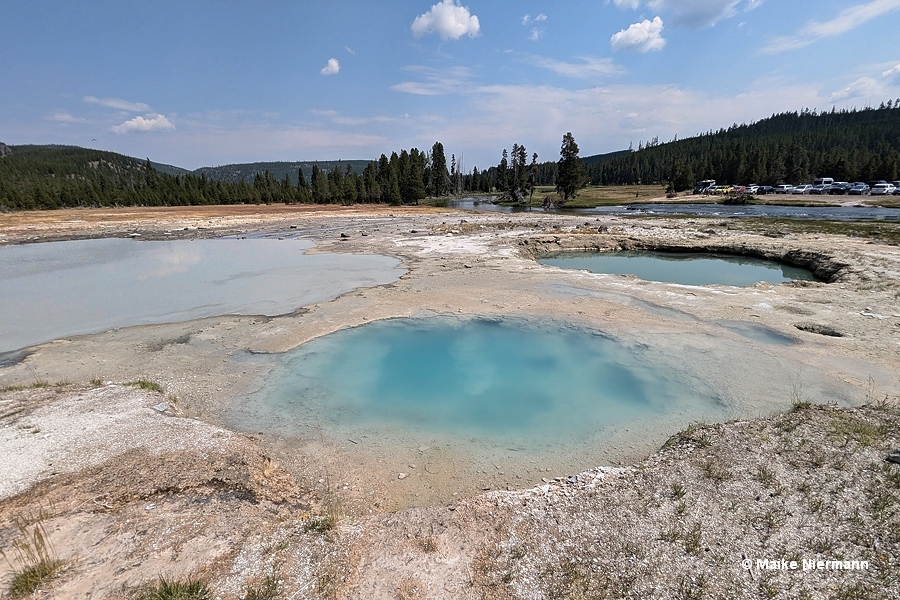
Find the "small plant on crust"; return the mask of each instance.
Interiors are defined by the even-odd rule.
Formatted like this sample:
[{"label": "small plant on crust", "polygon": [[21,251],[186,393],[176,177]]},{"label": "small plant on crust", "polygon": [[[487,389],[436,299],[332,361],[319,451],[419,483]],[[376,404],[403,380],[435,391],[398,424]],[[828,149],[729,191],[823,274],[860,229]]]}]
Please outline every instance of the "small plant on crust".
[{"label": "small plant on crust", "polygon": [[43,523],[47,515],[41,509],[35,519],[15,518],[15,525],[21,537],[12,542],[13,555],[20,568],[17,568],[3,549],[0,553],[9,565],[14,574],[8,588],[10,598],[19,598],[31,594],[60,573],[66,566],[66,562],[57,558],[56,554]]},{"label": "small plant on crust", "polygon": [[144,379],[140,379],[126,384],[126,385],[140,389],[162,393],[163,389],[161,385],[153,381]]},{"label": "small plant on crust", "polygon": [[184,580],[169,579],[161,575],[156,583],[143,585],[128,596],[130,600],[208,600],[212,597],[208,586],[204,581],[194,578],[188,578]]}]

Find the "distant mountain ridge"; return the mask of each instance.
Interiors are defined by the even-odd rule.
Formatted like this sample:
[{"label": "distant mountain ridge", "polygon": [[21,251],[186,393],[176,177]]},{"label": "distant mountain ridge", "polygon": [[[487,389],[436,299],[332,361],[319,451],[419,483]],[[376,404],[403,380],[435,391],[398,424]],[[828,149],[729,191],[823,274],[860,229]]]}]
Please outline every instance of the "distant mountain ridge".
[{"label": "distant mountain ridge", "polygon": [[[392,153],[392,161],[380,169],[375,169],[375,161],[361,160],[333,161],[264,162],[205,167],[191,171],[175,166],[106,151],[63,145],[22,145],[10,146],[0,143],[0,211],[106,206],[162,206],[253,203],[306,203],[402,202],[408,181],[400,178],[400,160]],[[301,170],[305,181],[298,180]],[[405,187],[399,188],[401,179]]]},{"label": "distant mountain ridge", "polygon": [[276,179],[280,181],[287,175],[291,182],[296,185],[298,181],[298,173],[301,168],[306,179],[311,180],[313,166],[317,165],[321,171],[328,172],[336,168],[345,170],[349,164],[352,172],[360,174],[372,160],[355,159],[343,161],[281,161],[229,164],[213,167],[202,167],[190,172],[197,176],[204,175],[211,180],[233,183],[243,182],[252,183],[257,174],[263,175],[268,171]]}]

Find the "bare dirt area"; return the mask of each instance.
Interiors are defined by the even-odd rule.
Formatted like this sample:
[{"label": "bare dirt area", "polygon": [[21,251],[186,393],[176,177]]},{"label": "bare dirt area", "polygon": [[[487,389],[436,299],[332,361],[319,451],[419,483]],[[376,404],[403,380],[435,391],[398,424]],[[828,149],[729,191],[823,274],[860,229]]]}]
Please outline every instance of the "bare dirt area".
[{"label": "bare dirt area", "polygon": [[[900,448],[900,310],[900,249],[895,245],[838,234],[791,232],[777,237],[714,219],[643,219],[534,213],[478,214],[423,208],[364,207],[332,208],[272,206],[67,211],[0,215],[0,244],[109,236],[168,239],[226,235],[300,237],[316,242],[315,252],[375,253],[398,257],[409,272],[393,284],[366,288],[280,316],[225,316],[65,338],[0,356],[0,542],[10,560],[0,562],[2,590],[29,564],[17,558],[14,546],[40,528],[63,566],[31,595],[36,598],[126,598],[160,577],[203,580],[214,598],[889,598],[900,597],[900,464],[885,460]],[[294,438],[240,429],[228,421],[228,409],[259,387],[272,366],[246,358],[284,352],[315,337],[382,318],[464,315],[551,318],[645,341],[657,335],[683,356],[709,356],[709,368],[738,417],[727,423],[623,433],[611,447],[523,466],[499,454],[486,464],[465,453],[414,444],[376,445],[315,434]],[[684,249],[749,254],[807,267],[824,281],[742,287],[665,284],[543,266],[534,257],[558,250]],[[793,340],[777,346],[747,336],[747,326]]]}]

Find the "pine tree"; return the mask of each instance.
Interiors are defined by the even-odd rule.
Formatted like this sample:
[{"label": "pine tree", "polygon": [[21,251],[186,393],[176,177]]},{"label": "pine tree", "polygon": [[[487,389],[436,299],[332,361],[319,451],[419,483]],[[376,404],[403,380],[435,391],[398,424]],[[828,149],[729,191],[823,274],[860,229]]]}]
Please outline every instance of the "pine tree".
[{"label": "pine tree", "polygon": [[439,142],[435,142],[432,149],[431,156],[431,180],[434,197],[442,197],[447,195],[449,191],[449,175],[447,171],[447,165],[443,145]]},{"label": "pine tree", "polygon": [[313,202],[320,204],[327,203],[330,198],[327,178],[318,165],[314,164],[312,169],[311,180],[312,178],[311,193]]},{"label": "pine tree", "polygon": [[584,166],[578,155],[579,149],[570,131],[563,136],[557,170],[556,190],[560,198],[560,202],[564,203],[576,196],[579,189],[585,186],[586,178]]}]

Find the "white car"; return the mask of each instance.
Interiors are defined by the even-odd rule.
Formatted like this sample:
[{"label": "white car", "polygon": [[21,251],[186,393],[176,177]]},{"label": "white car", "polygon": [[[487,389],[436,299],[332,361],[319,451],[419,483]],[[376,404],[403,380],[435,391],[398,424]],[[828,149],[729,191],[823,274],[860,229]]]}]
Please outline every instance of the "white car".
[{"label": "white car", "polygon": [[782,184],[774,187],[774,194],[787,194],[792,192],[793,186],[786,184]]},{"label": "white car", "polygon": [[791,193],[794,194],[808,194],[812,187],[812,185],[808,184],[801,184],[792,188]]},{"label": "white car", "polygon": [[870,195],[892,195],[896,189],[894,185],[890,183],[878,183],[873,186],[870,191]]}]

